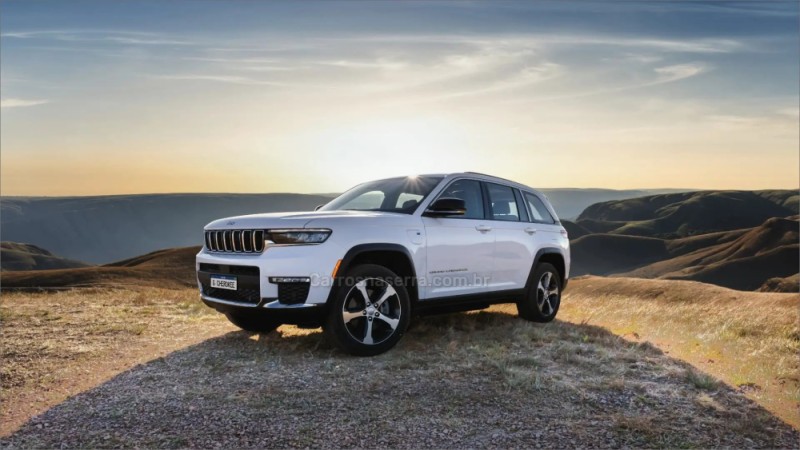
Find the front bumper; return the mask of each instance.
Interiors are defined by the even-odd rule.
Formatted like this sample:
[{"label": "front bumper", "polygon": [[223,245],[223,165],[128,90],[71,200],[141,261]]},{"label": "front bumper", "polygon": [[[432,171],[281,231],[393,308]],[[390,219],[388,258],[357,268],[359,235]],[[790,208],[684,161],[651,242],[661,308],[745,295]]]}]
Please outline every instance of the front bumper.
[{"label": "front bumper", "polygon": [[206,296],[201,294],[201,299],[204,304],[214,309],[223,314],[232,313],[240,313],[245,310],[249,315],[262,316],[277,320],[282,323],[304,325],[312,324],[318,326],[326,315],[326,306],[314,304],[284,305],[275,300],[256,305],[246,304],[224,300]]},{"label": "front bumper", "polygon": [[[202,301],[208,306],[222,313],[239,312],[256,315],[267,315],[286,323],[305,323],[318,321],[324,314],[332,283],[330,277],[337,262],[344,254],[338,245],[328,242],[320,245],[268,247],[264,252],[257,254],[243,254],[210,252],[203,248],[196,256],[197,281]],[[232,291],[210,288],[210,277],[215,274],[237,277],[237,291]],[[273,283],[275,277],[309,279],[298,291],[298,286],[288,286],[277,282]]]}]

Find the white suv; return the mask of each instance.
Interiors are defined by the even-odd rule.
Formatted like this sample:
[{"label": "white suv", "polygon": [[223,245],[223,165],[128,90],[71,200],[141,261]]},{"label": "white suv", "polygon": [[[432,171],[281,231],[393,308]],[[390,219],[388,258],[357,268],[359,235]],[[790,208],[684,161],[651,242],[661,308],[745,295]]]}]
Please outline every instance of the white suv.
[{"label": "white suv", "polygon": [[259,214],[220,219],[205,227],[205,244],[195,260],[202,301],[227,316],[235,325],[252,332],[269,332],[281,324],[323,328],[343,350],[356,355],[375,355],[391,349],[403,335],[413,314],[480,309],[495,303],[516,303],[521,318],[541,322],[553,321],[559,307],[561,294],[569,277],[570,257],[568,235],[545,196],[526,186],[491,176],[471,172],[394,178],[360,184],[312,212]]}]

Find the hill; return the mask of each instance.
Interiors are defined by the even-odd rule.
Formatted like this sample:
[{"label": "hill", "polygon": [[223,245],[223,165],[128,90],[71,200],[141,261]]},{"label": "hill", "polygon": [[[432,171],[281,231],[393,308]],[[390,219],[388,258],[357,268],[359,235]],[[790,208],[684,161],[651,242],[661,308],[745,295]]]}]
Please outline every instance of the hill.
[{"label": "hill", "polygon": [[96,264],[103,264],[166,248],[200,245],[202,241],[202,229],[208,222],[222,217],[263,212],[314,210],[317,205],[328,202],[331,197],[297,194],[156,194],[148,195],[39,198],[4,197],[0,206],[0,223],[4,240],[30,243],[68,258]]},{"label": "hill", "polygon": [[556,188],[539,190],[548,197],[558,215],[562,219],[573,219],[578,217],[582,211],[593,204],[615,200],[629,199],[652,195],[680,192],[685,192],[687,189],[643,189],[623,190],[599,189]]},{"label": "hill", "polygon": [[4,241],[0,243],[0,271],[43,270],[84,267],[89,265],[82,262],[60,257],[44,249],[34,245],[14,242]]},{"label": "hill", "polygon": [[2,280],[2,289],[12,289],[86,287],[118,287],[141,288],[146,287],[169,288],[195,287],[195,256],[201,247],[187,247],[183,248],[161,250],[138,257],[102,266],[36,271],[4,272]]},{"label": "hill", "polygon": [[798,214],[799,198],[797,191],[785,190],[771,190],[769,191],[706,191],[657,195],[630,199],[605,202],[592,205],[580,214],[576,223],[594,232],[665,238],[676,238],[708,233],[754,227],[773,217],[784,217]]},{"label": "hill", "polygon": [[[267,194],[163,194],[73,197],[4,197],[0,203],[0,223],[4,240],[30,243],[71,259],[97,264],[103,264],[161,249],[202,244],[202,229],[208,222],[223,217],[264,212],[307,211],[329,201],[335,194],[314,195],[277,193]],[[567,218],[576,216],[586,207],[596,202],[629,198],[668,191],[662,190],[552,189],[542,191],[550,197],[560,216]]]},{"label": "hill", "polygon": [[578,238],[571,242],[571,252],[572,262],[571,275],[575,276],[589,274],[604,275],[631,270],[669,257],[665,241],[661,239],[635,236],[625,236],[606,234],[590,234]]},{"label": "hill", "polygon": [[[593,274],[598,275],[614,275],[631,277],[694,280],[742,290],[755,290],[761,288],[769,279],[790,277],[800,272],[798,257],[800,236],[800,224],[796,217],[788,218],[771,218],[754,228],[707,234],[671,240],[611,234],[588,234],[572,241],[573,275]],[[776,280],[774,289],[785,289],[790,285]]]}]

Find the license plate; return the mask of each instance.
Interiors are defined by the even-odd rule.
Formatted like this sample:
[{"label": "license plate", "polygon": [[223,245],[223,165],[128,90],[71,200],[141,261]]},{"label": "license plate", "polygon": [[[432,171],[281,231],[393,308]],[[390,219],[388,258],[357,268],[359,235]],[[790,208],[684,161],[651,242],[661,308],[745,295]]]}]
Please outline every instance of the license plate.
[{"label": "license plate", "polygon": [[230,290],[237,290],[237,281],[236,277],[231,276],[215,275],[210,276],[211,287],[216,288]]}]

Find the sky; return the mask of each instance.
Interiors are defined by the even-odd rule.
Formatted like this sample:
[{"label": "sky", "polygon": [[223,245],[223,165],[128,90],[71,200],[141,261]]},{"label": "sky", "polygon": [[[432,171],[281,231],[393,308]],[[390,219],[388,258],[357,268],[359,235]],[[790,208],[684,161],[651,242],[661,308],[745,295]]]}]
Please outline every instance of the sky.
[{"label": "sky", "polygon": [[2,195],[88,195],[166,192],[339,192],[361,182],[391,176],[473,170],[504,177],[536,187],[744,189],[799,188],[800,170],[800,73],[797,1],[730,2],[646,1],[596,2],[386,2],[58,1],[4,0],[0,5],[0,188]]}]

